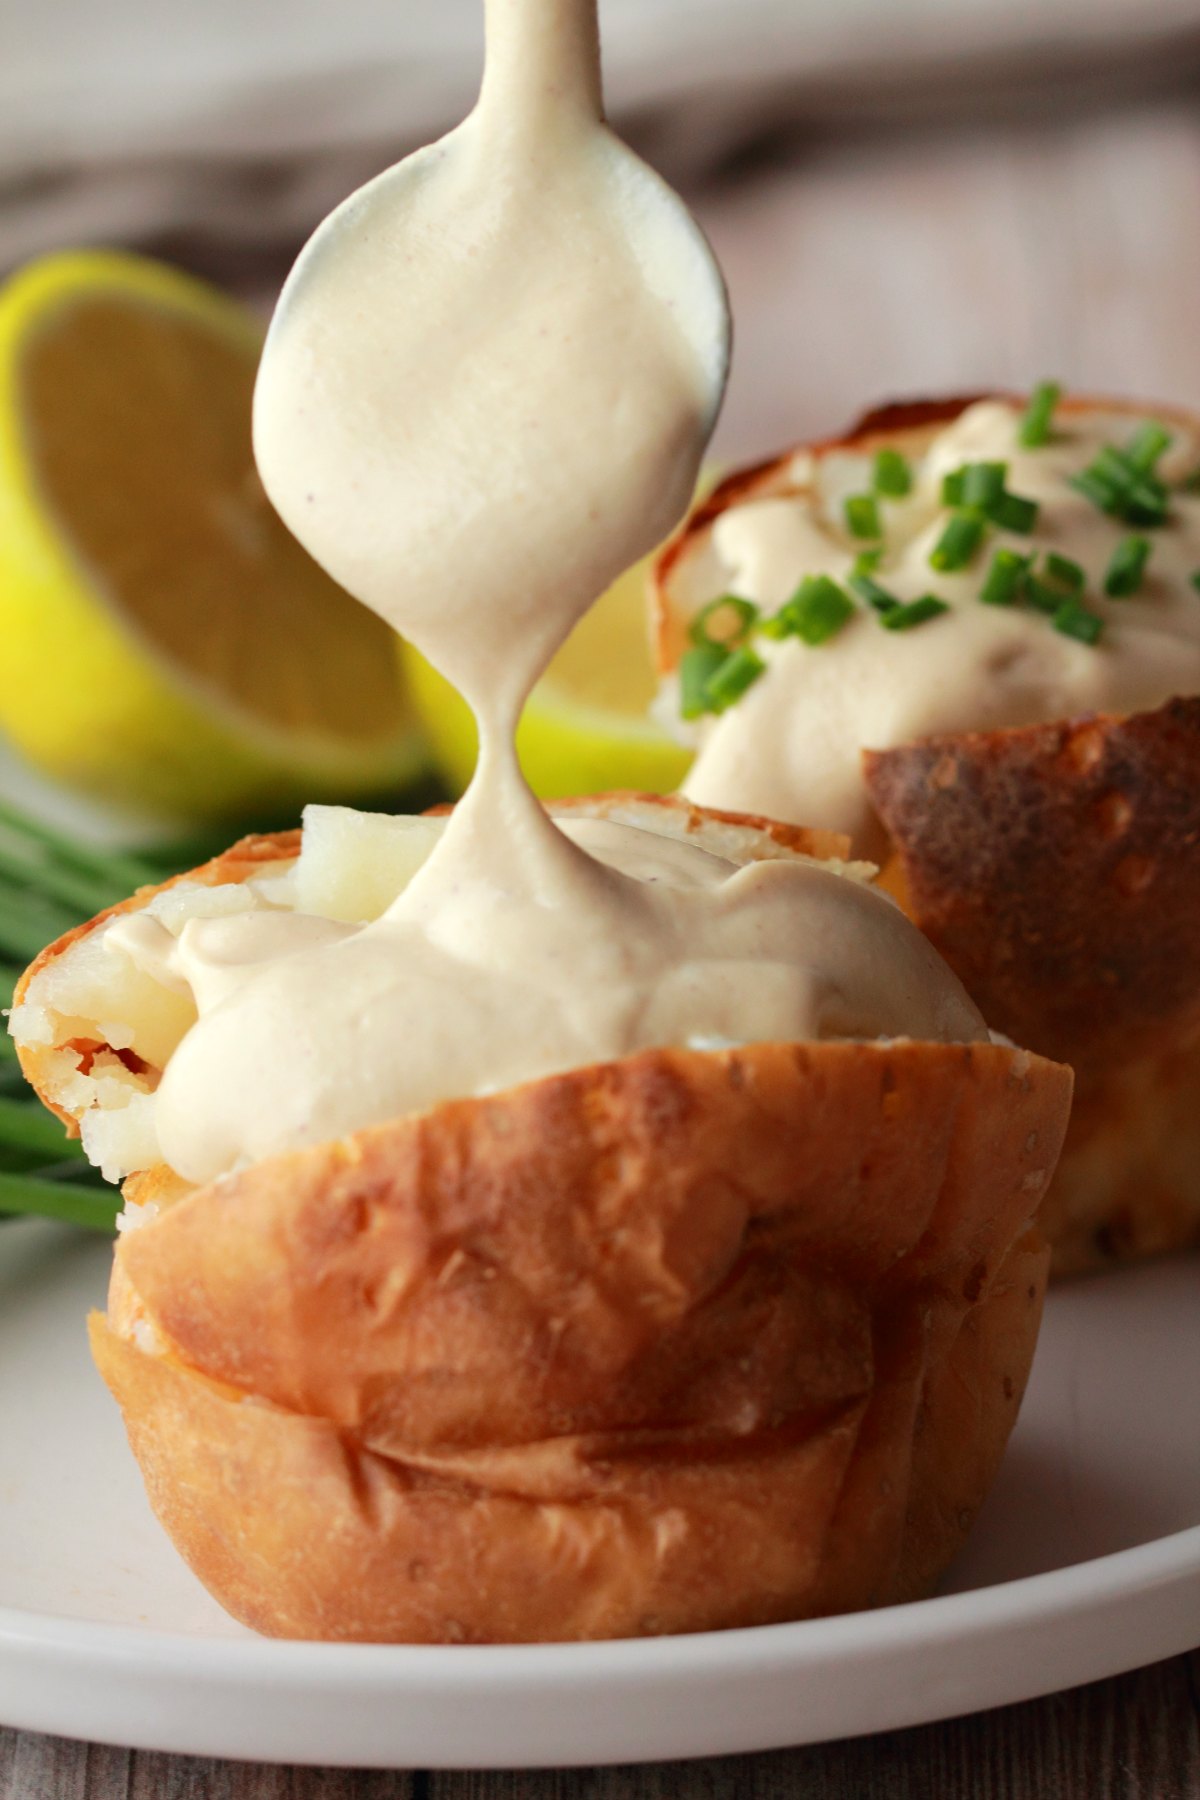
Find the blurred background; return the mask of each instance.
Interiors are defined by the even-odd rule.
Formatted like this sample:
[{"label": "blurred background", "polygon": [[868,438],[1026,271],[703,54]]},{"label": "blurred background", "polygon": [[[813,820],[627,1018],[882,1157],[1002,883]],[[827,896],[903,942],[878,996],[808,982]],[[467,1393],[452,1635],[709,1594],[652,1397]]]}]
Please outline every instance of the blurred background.
[{"label": "blurred background", "polygon": [[[610,111],[618,127],[684,191],[712,236],[730,279],[738,328],[737,362],[718,451],[740,457],[842,422],[865,402],[895,393],[1031,380],[1050,371],[1071,383],[1200,400],[1200,334],[1193,327],[1200,285],[1200,0],[601,0]],[[473,100],[482,48],[481,0],[210,0],[43,0],[36,8],[5,0],[5,53],[0,66],[0,264],[77,242],[137,244],[205,273],[267,306],[296,248],[327,209],[368,174],[458,119]]]},{"label": "blurred background", "polygon": [[[1200,404],[1200,0],[600,0],[610,112],[618,128],[686,194],[727,273],[736,318],[736,358],[714,455],[724,465],[842,426],[866,405],[903,394],[1028,386],[1043,376],[1075,387]],[[242,462],[212,502],[211,447],[192,441],[222,382],[203,375],[196,345],[174,345],[175,364],[133,334],[117,353],[88,328],[40,410],[16,421],[22,470],[0,460],[0,729],[22,747],[0,766],[54,777],[50,788],[16,785],[54,811],[64,787],[162,820],[293,815],[312,774],[286,734],[271,750],[272,781],[253,767],[254,730],[242,729],[235,755],[188,726],[169,698],[186,690],[212,722],[230,701],[278,726],[283,703],[268,688],[290,579],[299,579],[261,546],[264,497],[254,488],[246,417],[253,356],[219,430],[238,435]],[[323,214],[365,177],[454,122],[471,106],[482,57],[482,0],[3,0],[4,56],[0,62],[0,274],[74,246],[121,246],[195,273],[264,318],[295,251]],[[572,672],[563,665],[523,751],[541,790],[632,783],[668,787],[683,767],[642,722],[654,679],[645,654],[640,581],[615,604]],[[4,542],[5,481],[22,483],[40,437],[97,440],[86,468],[71,465],[48,528],[63,570],[59,584],[87,586],[57,614]],[[423,778],[460,787],[471,765],[470,727],[449,695],[407,667],[406,754],[386,766],[385,795]],[[136,415],[155,443],[183,446],[170,480],[196,489],[194,544],[183,527],[163,537],[175,495],[126,487],[114,449],[130,441]],[[158,687],[81,656],[65,687],[47,674],[87,611],[120,613]],[[28,305],[25,325],[7,328],[0,296],[0,350],[20,376],[0,407],[27,406],[28,352],[50,302]],[[227,570],[180,624],[188,579],[206,557]],[[121,534],[122,555],[106,563],[83,533],[85,513]],[[288,673],[298,731],[321,712],[299,666]],[[335,798],[378,787],[380,763],[324,781]],[[85,414],[70,411],[107,358],[110,385]],[[346,644],[348,692],[372,644]],[[138,594],[120,592],[118,562],[138,562]],[[156,405],[129,402],[139,383],[159,384]],[[132,300],[154,299],[140,277],[130,279]]]}]

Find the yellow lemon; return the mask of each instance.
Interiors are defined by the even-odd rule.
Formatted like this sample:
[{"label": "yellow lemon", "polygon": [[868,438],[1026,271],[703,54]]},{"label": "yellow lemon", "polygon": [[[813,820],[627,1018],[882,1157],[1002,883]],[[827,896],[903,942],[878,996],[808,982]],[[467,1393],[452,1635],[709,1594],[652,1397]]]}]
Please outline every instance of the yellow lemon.
[{"label": "yellow lemon", "polygon": [[[623,574],[580,621],[532,693],[518,728],[517,745],[523,770],[534,791],[545,798],[623,788],[665,792],[679,785],[692,758],[647,716],[657,685],[648,636],[645,593],[646,563]],[[459,695],[410,645],[401,644],[401,655],[413,703],[420,717],[441,775],[457,792],[464,788],[474,768],[478,745],[474,719]]]},{"label": "yellow lemon", "polygon": [[132,801],[180,816],[203,816],[375,792],[415,774],[421,755],[397,671],[392,633],[327,577],[285,530],[258,483],[251,451],[251,398],[262,332],[254,318],[208,285],[146,259],[105,251],[53,255],[24,268],[0,290],[0,727],[40,771],[105,798]]}]

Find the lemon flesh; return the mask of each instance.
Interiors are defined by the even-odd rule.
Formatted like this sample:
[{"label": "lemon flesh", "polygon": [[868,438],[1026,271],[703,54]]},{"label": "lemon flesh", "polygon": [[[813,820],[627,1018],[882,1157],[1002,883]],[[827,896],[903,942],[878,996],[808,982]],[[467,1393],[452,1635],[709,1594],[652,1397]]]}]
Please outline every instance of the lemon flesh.
[{"label": "lemon flesh", "polygon": [[[645,589],[647,565],[643,562],[624,574],[584,616],[532,692],[517,730],[517,748],[524,773],[534,791],[545,799],[624,788],[663,793],[678,787],[692,758],[648,717],[657,688],[647,625]],[[465,788],[475,765],[478,743],[474,718],[459,694],[409,645],[401,644],[401,656],[412,696],[440,775],[456,792]]]},{"label": "lemon flesh", "polygon": [[251,450],[251,400],[261,336],[256,320],[214,289],[140,257],[91,251],[52,257],[25,268],[0,291],[0,726],[39,771],[96,795],[195,818],[375,792],[415,774],[421,755],[398,677],[391,631],[327,577],[278,520],[258,481]]}]

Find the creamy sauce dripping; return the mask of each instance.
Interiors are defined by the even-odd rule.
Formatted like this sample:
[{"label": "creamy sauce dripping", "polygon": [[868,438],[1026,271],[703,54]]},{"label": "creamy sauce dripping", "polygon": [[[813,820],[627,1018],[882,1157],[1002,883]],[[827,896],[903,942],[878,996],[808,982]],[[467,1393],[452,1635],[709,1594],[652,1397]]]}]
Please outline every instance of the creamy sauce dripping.
[{"label": "creamy sauce dripping", "polygon": [[[1200,599],[1190,578],[1200,566],[1200,495],[1173,493],[1169,523],[1143,532],[1153,546],[1142,588],[1130,599],[1105,599],[1102,576],[1118,543],[1137,528],[1105,515],[1067,484],[1106,443],[1125,444],[1137,421],[1100,411],[1060,413],[1049,445],[1029,451],[1017,444],[1019,410],[1004,402],[981,402],[939,431],[921,461],[910,498],[881,505],[888,539],[876,579],[903,600],[933,591],[954,611],[907,634],[885,632],[866,610],[823,647],[761,641],[769,672],[735,707],[707,726],[685,792],[701,804],[742,807],[851,834],[858,854],[879,854],[875,824],[861,780],[861,749],[892,747],[924,736],[1034,724],[1097,711],[1127,713],[1157,707],[1174,695],[1200,693]],[[834,454],[806,473],[816,483],[812,497],[755,499],[722,513],[714,526],[710,552],[679,596],[687,611],[728,590],[775,609],[808,573],[847,578],[857,549],[841,527],[843,498],[870,485],[870,457]],[[994,532],[966,570],[939,575],[928,561],[948,517],[939,500],[942,477],[964,461],[1006,461],[1009,490],[1040,502],[1032,538]],[[983,605],[977,597],[994,549],[1052,551],[1078,562],[1088,574],[1086,604],[1105,618],[1104,638],[1095,648],[1060,634],[1037,611]],[[1165,479],[1177,482],[1200,462],[1200,441],[1179,427],[1159,469]]]},{"label": "creamy sauce dripping", "polygon": [[969,1040],[983,1036],[982,1021],[954,979],[890,903],[862,885],[812,863],[762,862],[738,869],[691,846],[610,824],[564,832],[548,819],[520,777],[512,737],[523,697],[594,595],[666,533],[688,501],[723,383],[727,324],[722,288],[683,211],[602,125],[594,0],[488,0],[488,68],[478,109],[457,132],[355,195],[324,227],[290,279],[267,345],[256,400],[256,454],[269,495],[301,541],[336,578],[414,643],[464,692],[480,723],[481,755],[474,782],[430,858],[383,917],[363,927],[268,914],[189,921],[177,940],[135,924],[114,927],[113,943],[160,979],[189,987],[201,1014],[169,1062],[157,1098],[158,1137],[168,1163],[192,1180],[431,1104],[664,1043],[890,1035]]}]

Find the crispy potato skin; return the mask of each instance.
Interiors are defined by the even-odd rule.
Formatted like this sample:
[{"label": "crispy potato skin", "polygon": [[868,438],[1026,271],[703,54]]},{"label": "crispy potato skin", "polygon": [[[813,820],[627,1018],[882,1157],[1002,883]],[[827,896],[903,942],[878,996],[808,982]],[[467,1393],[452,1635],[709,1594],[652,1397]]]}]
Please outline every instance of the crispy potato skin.
[{"label": "crispy potato skin", "polygon": [[1176,700],[1151,714],[935,739],[864,757],[872,803],[895,845],[907,910],[961,977],[993,1027],[1075,1067],[1076,1105],[1064,1155],[1042,1218],[1062,1271],[1200,1241],[1200,719],[1200,699]]},{"label": "crispy potato skin", "polygon": [[[1077,1075],[1075,1108],[1059,1170],[1041,1216],[1058,1276],[1200,1244],[1200,700],[1181,699],[1138,717],[1079,719],[1026,729],[946,736],[864,755],[864,779],[894,852],[882,879],[955,970],[992,1027],[1047,1056],[1071,1062]],[[669,598],[670,575],[722,510],[753,495],[788,494],[792,452],[727,478],[658,560],[653,589],[660,664],[673,667],[682,638]],[[984,394],[897,404],[868,413],[845,435],[811,447],[816,452],[886,442],[913,449]],[[1074,396],[1059,403],[1067,413],[1101,408],[1194,423],[1181,409]]]},{"label": "crispy potato skin", "polygon": [[[110,1321],[93,1320],[95,1358],[119,1402],[155,1508],[191,1565],[228,1610],[258,1630],[285,1636],[418,1641],[504,1641],[618,1636],[758,1623],[875,1604],[926,1591],[962,1541],[994,1473],[1018,1407],[1037,1334],[1048,1252],[1028,1223],[1054,1166],[1070,1098],[1067,1070],[994,1046],[832,1044],[712,1052],[653,1051],[416,1116],[251,1168],[197,1191],[118,1243]],[[160,1354],[141,1350],[134,1321],[154,1326]]]}]

